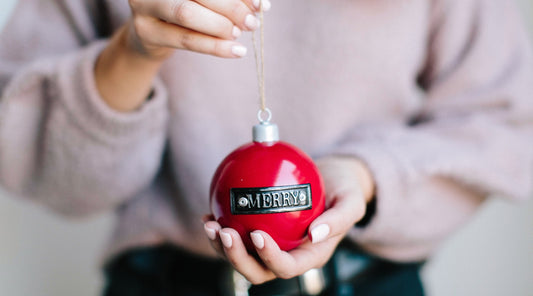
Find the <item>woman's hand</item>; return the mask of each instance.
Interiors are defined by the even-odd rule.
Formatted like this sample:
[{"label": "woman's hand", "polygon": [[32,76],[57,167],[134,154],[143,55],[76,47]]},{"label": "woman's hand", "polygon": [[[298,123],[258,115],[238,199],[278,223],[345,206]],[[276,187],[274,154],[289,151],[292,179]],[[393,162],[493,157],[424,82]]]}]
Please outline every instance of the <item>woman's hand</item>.
[{"label": "woman's hand", "polygon": [[[108,106],[118,111],[129,112],[136,110],[145,102],[151,91],[153,80],[162,64],[177,48],[227,58],[237,58],[246,55],[246,48],[235,40],[243,30],[255,30],[259,25],[259,20],[253,15],[259,10],[260,0],[129,0],[132,13],[132,18],[117,31],[99,57],[95,67],[95,80],[99,93]],[[263,10],[267,10],[271,7],[269,0],[263,0]]]},{"label": "woman's hand", "polygon": [[[132,13],[132,18],[129,24],[129,45],[140,53],[148,57],[159,59],[167,57],[174,49],[183,49],[226,58],[235,58],[245,56],[246,48],[234,40],[240,36],[243,30],[256,30],[260,24],[255,14],[259,9],[260,2],[256,0],[197,0],[193,1],[187,0],[128,0]],[[270,0],[263,0],[263,7],[265,11],[270,8]]]},{"label": "woman's hand", "polygon": [[317,162],[325,183],[326,197],[326,211],[311,223],[309,233],[309,239],[295,249],[288,252],[282,251],[268,233],[258,230],[251,232],[251,239],[262,262],[257,261],[254,257],[247,252],[242,240],[236,230],[229,228],[222,228],[215,220],[206,221],[204,226],[207,234],[218,253],[223,256],[244,276],[253,284],[259,284],[277,278],[287,279],[300,275],[313,268],[321,267],[329,260],[337,246],[347,233],[364,215],[368,201],[372,198],[374,189],[373,181],[367,168],[358,159],[343,157],[327,157]]}]

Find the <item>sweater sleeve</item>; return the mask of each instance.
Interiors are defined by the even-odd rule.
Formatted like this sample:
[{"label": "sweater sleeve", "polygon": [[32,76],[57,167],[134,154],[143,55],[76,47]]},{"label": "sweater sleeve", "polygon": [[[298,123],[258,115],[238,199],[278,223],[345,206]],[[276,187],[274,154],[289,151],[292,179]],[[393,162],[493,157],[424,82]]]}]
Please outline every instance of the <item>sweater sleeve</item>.
[{"label": "sweater sleeve", "polygon": [[167,114],[167,94],[163,85],[157,78],[154,83],[152,96],[141,108],[131,113],[119,113],[108,107],[100,97],[94,81],[94,66],[97,58],[107,41],[90,41],[84,46],[80,45],[78,34],[88,32],[87,39],[91,40],[90,23],[80,20],[87,12],[82,1],[71,1],[68,8],[80,27],[74,30],[63,9],[54,1],[47,2],[26,0],[19,2],[10,20],[0,35],[0,90],[2,94],[0,102],[0,185],[12,194],[36,200],[63,214],[73,216],[85,215],[112,208],[125,201],[150,184],[159,167],[166,136]]},{"label": "sweater sleeve", "polygon": [[374,176],[376,187],[376,210],[369,223],[363,227],[355,227],[348,236],[369,252],[394,260],[419,260],[426,257],[452,232],[464,224],[488,195],[520,201],[531,195],[533,178],[533,66],[532,51],[518,13],[511,1],[489,0],[443,0],[433,1],[431,13],[432,24],[428,36],[428,57],[419,81],[425,93],[424,106],[414,119],[406,122],[356,127],[338,148],[337,154],[356,156],[365,161]]}]

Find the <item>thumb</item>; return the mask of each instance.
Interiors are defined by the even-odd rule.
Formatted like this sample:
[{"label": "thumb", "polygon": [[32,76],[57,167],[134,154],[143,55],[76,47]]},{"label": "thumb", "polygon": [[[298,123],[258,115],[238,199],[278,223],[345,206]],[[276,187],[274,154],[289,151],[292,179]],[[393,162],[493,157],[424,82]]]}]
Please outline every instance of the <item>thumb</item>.
[{"label": "thumb", "polygon": [[360,190],[352,190],[354,189],[340,192],[334,197],[332,206],[313,221],[310,225],[308,234],[312,243],[318,243],[326,240],[332,237],[340,236],[344,237],[351,227],[364,216],[366,209],[366,202]]}]

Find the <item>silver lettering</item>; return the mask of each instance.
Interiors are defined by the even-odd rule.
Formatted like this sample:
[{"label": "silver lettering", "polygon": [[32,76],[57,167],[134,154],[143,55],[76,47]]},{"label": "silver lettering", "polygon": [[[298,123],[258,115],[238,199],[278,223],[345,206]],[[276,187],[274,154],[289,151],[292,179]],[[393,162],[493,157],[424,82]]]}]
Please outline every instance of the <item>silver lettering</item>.
[{"label": "silver lettering", "polygon": [[272,198],[270,194],[271,193],[264,193],[262,194],[263,200],[263,206],[264,208],[268,208],[272,207]]},{"label": "silver lettering", "polygon": [[[294,191],[290,192],[290,193],[294,199],[294,203],[295,205],[299,204],[299,191]],[[302,202],[303,204],[303,201]]]},{"label": "silver lettering", "polygon": [[286,192],[282,192],[281,194],[283,195],[283,207],[292,206],[290,196],[290,194]]},{"label": "silver lettering", "polygon": [[247,197],[249,201],[248,206],[250,208],[260,208],[260,198],[259,194],[256,194],[255,201],[252,194],[246,194]]},{"label": "silver lettering", "polygon": [[257,214],[276,213],[303,210],[312,208],[310,183],[309,184],[296,185],[271,187],[243,188],[232,188],[230,192],[231,196],[231,205],[233,214]]},{"label": "silver lettering", "polygon": [[280,194],[278,192],[274,192],[272,193],[273,203],[273,207],[280,207],[282,206],[280,202]]}]

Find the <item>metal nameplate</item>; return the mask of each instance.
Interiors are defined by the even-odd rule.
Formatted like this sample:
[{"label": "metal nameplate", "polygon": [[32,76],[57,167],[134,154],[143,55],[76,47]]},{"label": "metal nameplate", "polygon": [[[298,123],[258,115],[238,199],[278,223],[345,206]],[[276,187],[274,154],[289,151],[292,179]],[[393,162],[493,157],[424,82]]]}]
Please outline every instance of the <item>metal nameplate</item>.
[{"label": "metal nameplate", "polygon": [[234,188],[230,189],[230,193],[231,213],[235,215],[246,214],[260,214],[277,213],[307,210],[312,208],[312,203],[311,188],[310,184],[302,184],[300,185],[281,186],[271,187],[243,188]]}]

